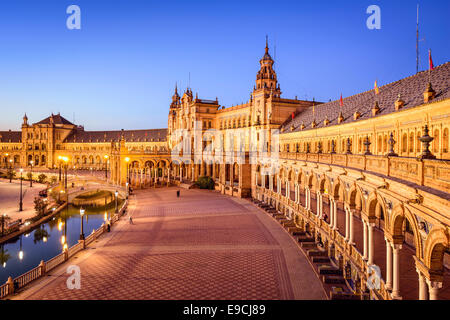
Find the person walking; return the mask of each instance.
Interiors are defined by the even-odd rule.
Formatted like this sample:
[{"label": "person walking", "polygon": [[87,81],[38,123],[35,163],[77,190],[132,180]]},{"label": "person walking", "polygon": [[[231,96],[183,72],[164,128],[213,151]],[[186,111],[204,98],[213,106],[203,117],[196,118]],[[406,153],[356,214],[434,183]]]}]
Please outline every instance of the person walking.
[{"label": "person walking", "polygon": [[131,215],[129,217],[129,223],[132,224],[133,224],[133,221]]},{"label": "person walking", "polygon": [[180,190],[177,190],[177,198],[181,197],[180,196]]}]

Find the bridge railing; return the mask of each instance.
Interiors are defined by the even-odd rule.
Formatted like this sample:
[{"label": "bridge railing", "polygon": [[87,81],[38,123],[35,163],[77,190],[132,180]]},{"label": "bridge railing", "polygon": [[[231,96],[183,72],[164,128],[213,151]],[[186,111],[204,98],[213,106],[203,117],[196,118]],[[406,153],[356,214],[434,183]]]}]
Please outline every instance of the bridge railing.
[{"label": "bridge railing", "polygon": [[[93,231],[85,240],[81,240],[76,244],[56,256],[45,262],[41,261],[39,265],[31,270],[13,279],[9,277],[6,283],[0,286],[0,300],[16,292],[31,282],[43,276],[48,272],[59,266],[68,260],[68,259],[84,249],[91,243],[95,241],[99,236],[105,232],[105,224],[102,224],[98,229]],[[111,219],[111,226],[118,221],[125,211],[128,204],[128,200],[126,200],[121,207],[118,214],[115,214]]]}]

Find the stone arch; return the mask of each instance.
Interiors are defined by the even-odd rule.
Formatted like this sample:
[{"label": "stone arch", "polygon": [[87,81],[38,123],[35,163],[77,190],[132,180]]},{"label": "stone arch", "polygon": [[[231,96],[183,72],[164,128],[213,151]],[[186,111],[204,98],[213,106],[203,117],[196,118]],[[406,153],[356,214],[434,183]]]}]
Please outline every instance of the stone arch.
[{"label": "stone arch", "polygon": [[422,243],[420,237],[417,220],[413,214],[401,204],[397,204],[393,210],[392,216],[390,220],[390,232],[393,238],[394,243],[401,244],[404,242],[403,227],[406,219],[413,230],[414,242],[416,249],[416,256],[421,258],[422,254]]},{"label": "stone arch", "polygon": [[347,196],[347,200],[346,202],[352,207],[359,207],[362,211],[363,206],[363,202],[364,202],[361,190],[360,189],[356,184],[353,184],[348,191]]},{"label": "stone arch", "polygon": [[425,264],[431,271],[438,272],[442,272],[444,268],[444,254],[446,250],[450,247],[450,241],[449,236],[445,229],[437,227],[431,230],[427,237],[424,247],[424,260]]},{"label": "stone arch", "polygon": [[344,187],[342,181],[341,183],[340,179],[336,179],[336,182],[333,184],[330,195],[335,199],[337,199],[340,201],[345,202],[347,197],[346,196],[346,191]]}]

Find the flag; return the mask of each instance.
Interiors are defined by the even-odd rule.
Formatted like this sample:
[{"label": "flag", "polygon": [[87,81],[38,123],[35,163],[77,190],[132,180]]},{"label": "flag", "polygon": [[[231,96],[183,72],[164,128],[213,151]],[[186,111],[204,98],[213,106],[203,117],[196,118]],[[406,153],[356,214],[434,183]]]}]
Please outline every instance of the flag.
[{"label": "flag", "polygon": [[434,68],[434,67],[431,54],[431,50],[429,50],[429,70],[433,70]]},{"label": "flag", "polygon": [[291,115],[292,117],[293,120],[295,115],[293,111]]},{"label": "flag", "polygon": [[374,88],[375,92],[375,94],[379,94],[379,89],[377,84],[377,80],[375,80]]},{"label": "flag", "polygon": [[343,107],[343,101],[342,94],[341,92],[340,101],[340,107]]}]

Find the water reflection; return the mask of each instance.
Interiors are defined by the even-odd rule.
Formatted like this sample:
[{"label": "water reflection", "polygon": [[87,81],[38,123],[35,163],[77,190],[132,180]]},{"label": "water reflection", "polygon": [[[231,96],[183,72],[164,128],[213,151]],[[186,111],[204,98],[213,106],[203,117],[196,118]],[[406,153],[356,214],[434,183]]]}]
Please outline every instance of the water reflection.
[{"label": "water reflection", "polygon": [[[0,246],[0,284],[5,283],[10,275],[12,279],[38,266],[41,260],[47,261],[62,252],[64,247],[68,248],[77,243],[80,237],[81,230],[80,207],[70,205],[64,209],[55,217],[26,234],[17,237]],[[114,214],[115,204],[113,203],[105,207],[89,207],[83,206],[84,211],[84,231],[87,237],[93,229],[97,229],[103,224],[106,219],[110,219]]]}]

